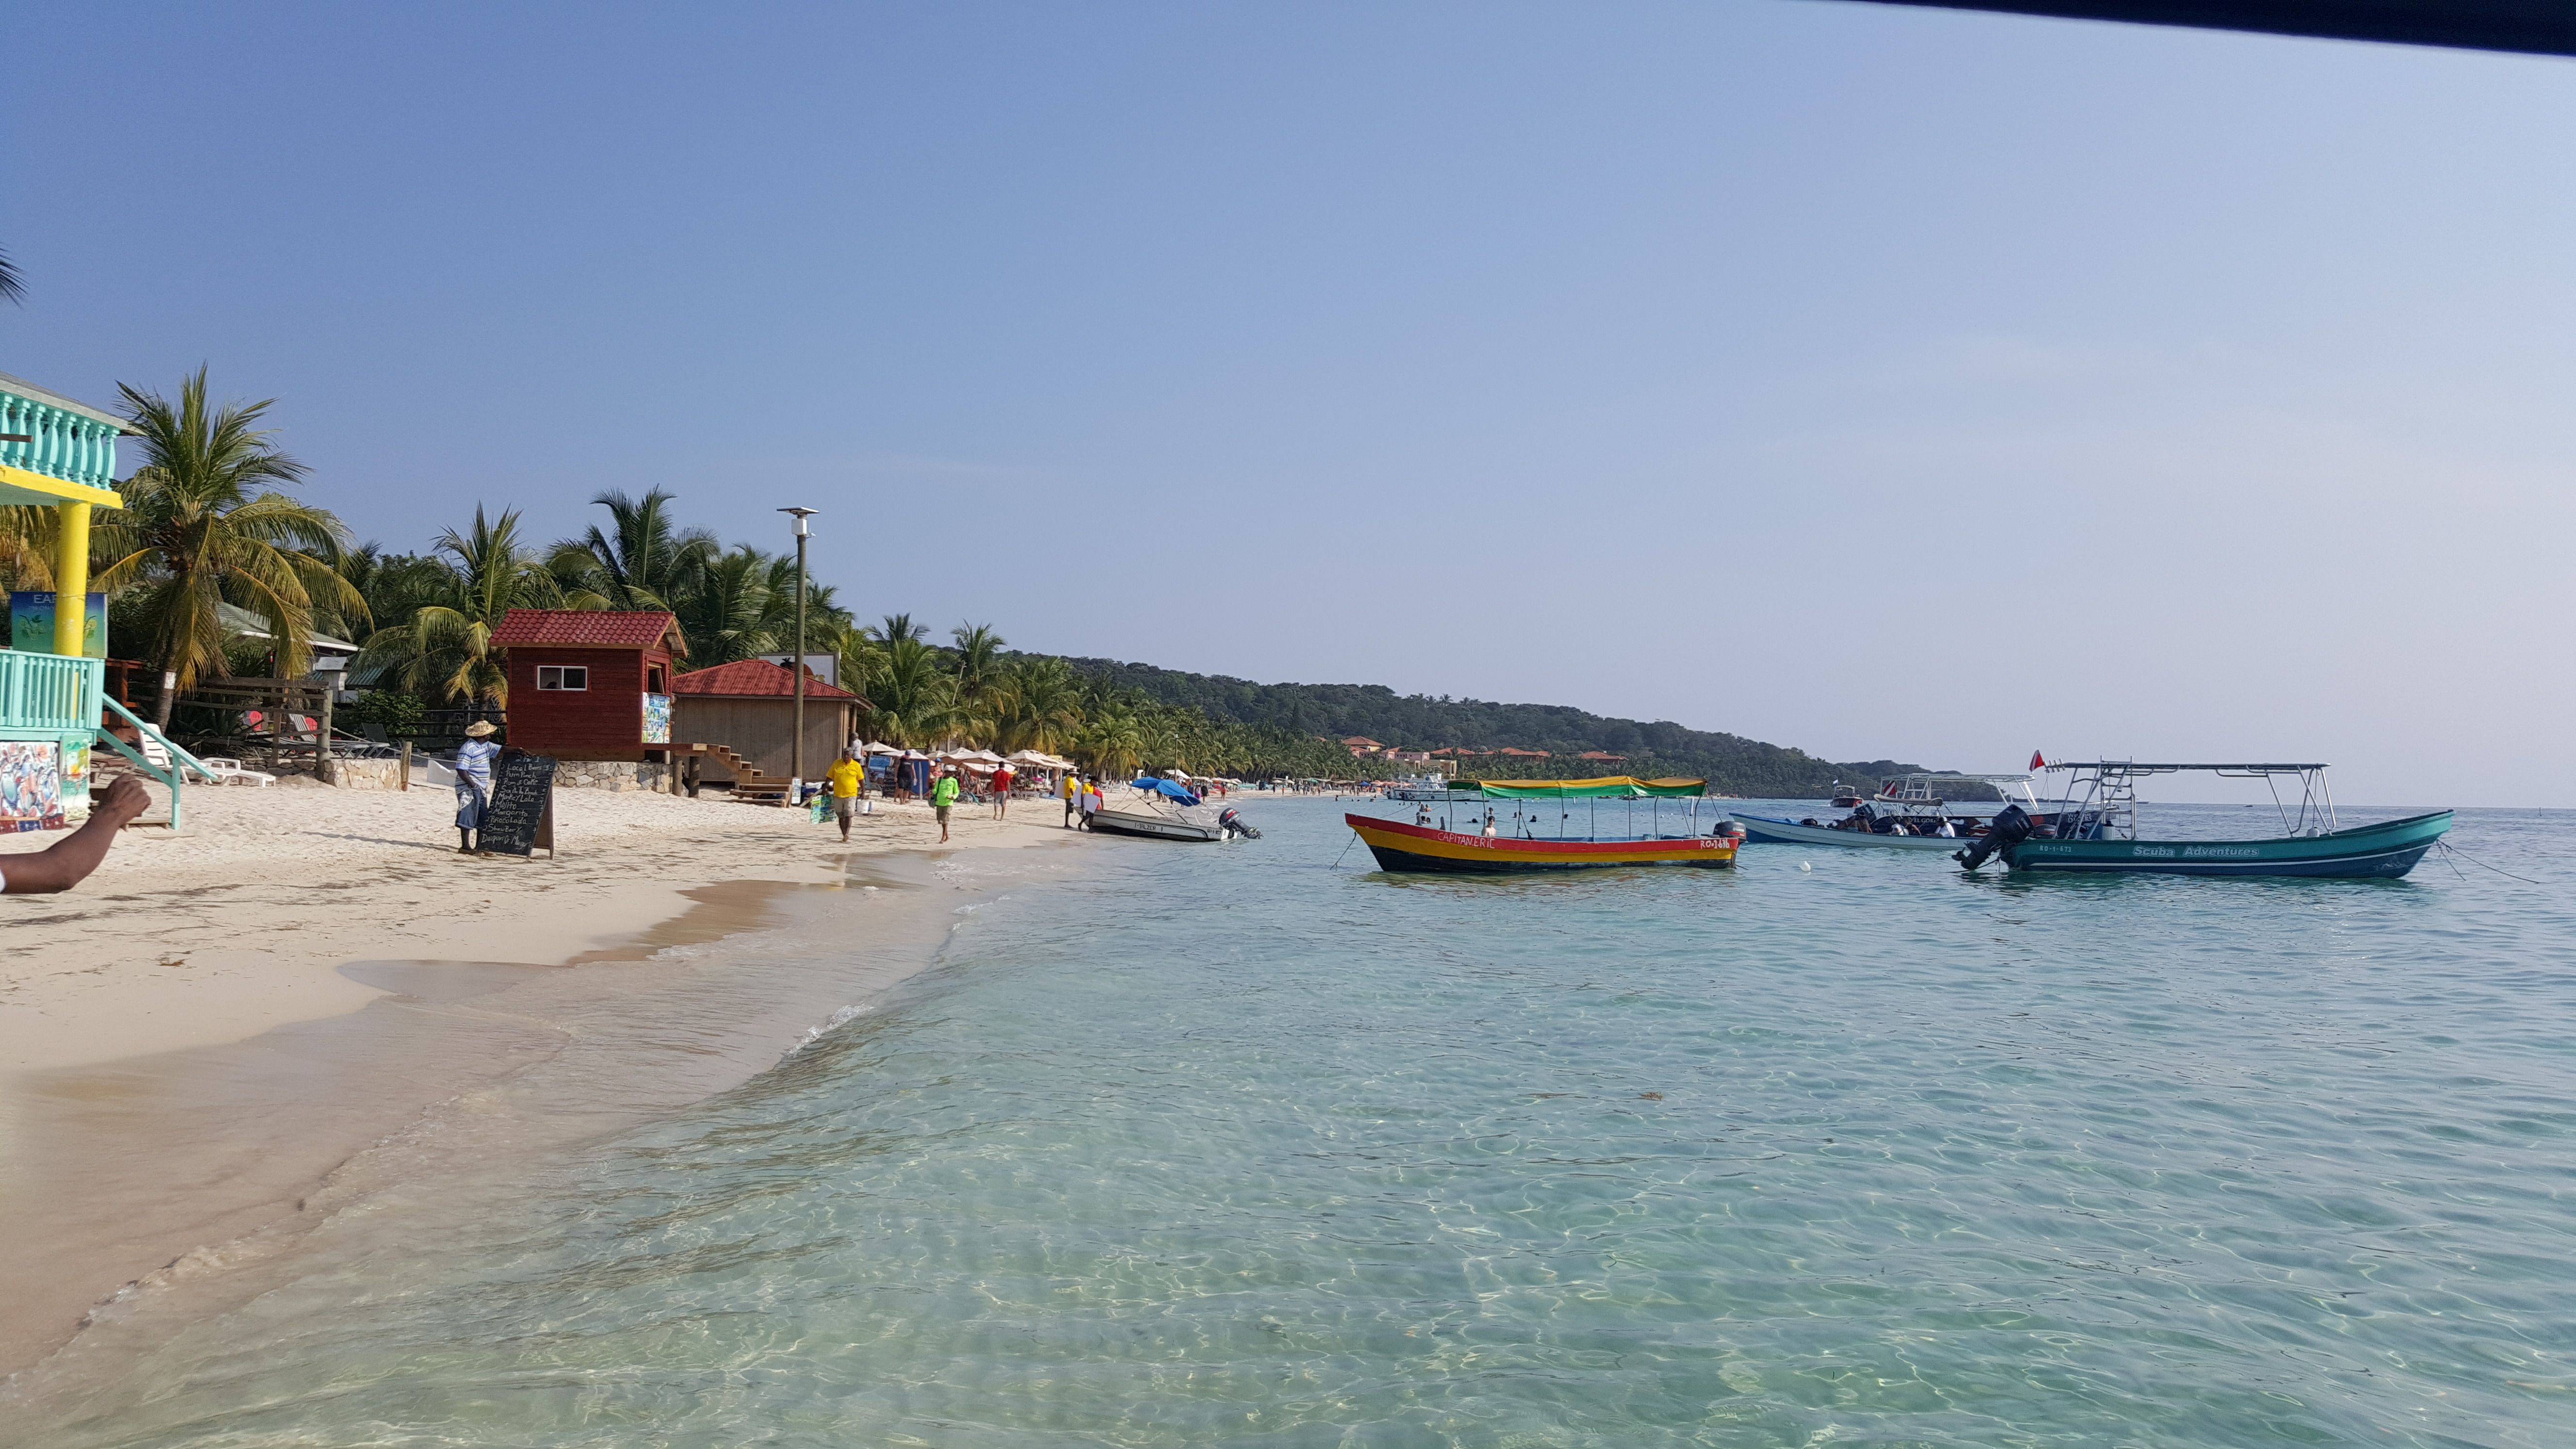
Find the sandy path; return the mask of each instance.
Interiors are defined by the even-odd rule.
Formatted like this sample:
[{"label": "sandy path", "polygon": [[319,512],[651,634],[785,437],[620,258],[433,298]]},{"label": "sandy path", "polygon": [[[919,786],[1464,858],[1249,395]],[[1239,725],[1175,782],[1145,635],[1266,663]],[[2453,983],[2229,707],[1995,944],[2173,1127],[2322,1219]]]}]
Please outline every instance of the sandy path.
[{"label": "sandy path", "polygon": [[[55,896],[0,896],[7,948],[0,950],[0,1094],[6,1075],[244,1038],[278,1025],[353,1011],[381,993],[337,974],[342,961],[433,958],[554,964],[678,916],[691,905],[681,892],[728,879],[823,880],[843,853],[834,826],[810,824],[800,812],[738,804],[711,792],[699,801],[654,794],[558,791],[559,860],[466,857],[455,852],[450,791],[357,792],[283,786],[189,789],[184,835],[149,826],[126,829],[101,869],[76,890]],[[1007,825],[968,804],[954,811],[952,837],[959,846],[1029,845],[1059,838],[1062,810],[1046,801],[1018,801]],[[855,825],[850,849],[863,853],[935,847],[939,835],[927,807],[880,805]],[[46,848],[59,835],[0,836],[0,870],[9,853]]]}]

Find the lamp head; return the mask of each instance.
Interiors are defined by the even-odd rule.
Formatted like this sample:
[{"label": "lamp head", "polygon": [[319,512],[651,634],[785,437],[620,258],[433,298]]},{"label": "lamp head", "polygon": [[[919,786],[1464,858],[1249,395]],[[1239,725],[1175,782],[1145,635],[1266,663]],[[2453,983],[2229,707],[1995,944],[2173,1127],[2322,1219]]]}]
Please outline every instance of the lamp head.
[{"label": "lamp head", "polygon": [[808,535],[807,519],[820,510],[804,507],[786,507],[776,510],[793,515],[795,535],[801,538]]}]

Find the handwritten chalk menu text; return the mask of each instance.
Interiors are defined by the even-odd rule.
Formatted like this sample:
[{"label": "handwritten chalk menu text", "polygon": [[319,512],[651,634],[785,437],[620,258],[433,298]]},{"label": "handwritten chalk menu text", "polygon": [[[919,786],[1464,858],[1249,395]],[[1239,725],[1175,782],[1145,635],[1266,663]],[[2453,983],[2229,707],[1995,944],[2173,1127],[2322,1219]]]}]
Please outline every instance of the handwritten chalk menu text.
[{"label": "handwritten chalk menu text", "polygon": [[477,841],[481,850],[527,857],[535,847],[544,847],[553,855],[552,809],[553,777],[557,762],[551,757],[506,751],[495,762],[491,797]]}]

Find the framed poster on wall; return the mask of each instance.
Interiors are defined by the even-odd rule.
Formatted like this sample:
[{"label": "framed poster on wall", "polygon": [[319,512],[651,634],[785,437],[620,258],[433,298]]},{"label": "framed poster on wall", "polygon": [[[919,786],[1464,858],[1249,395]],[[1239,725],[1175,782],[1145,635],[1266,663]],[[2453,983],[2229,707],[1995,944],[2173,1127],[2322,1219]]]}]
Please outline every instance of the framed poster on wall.
[{"label": "framed poster on wall", "polygon": [[[10,595],[11,646],[21,651],[48,652],[52,651],[58,595],[49,591],[13,591]],[[83,653],[91,658],[107,657],[107,617],[105,593],[95,592],[86,595],[83,644]]]}]

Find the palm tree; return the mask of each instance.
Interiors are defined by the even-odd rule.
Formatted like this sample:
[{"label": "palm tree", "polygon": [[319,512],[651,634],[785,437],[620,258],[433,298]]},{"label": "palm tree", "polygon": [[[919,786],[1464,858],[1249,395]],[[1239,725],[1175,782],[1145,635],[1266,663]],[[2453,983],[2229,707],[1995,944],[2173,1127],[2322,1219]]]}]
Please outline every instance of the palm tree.
[{"label": "palm tree", "polygon": [[955,672],[960,703],[971,708],[981,703],[985,693],[997,680],[999,673],[999,654],[1006,642],[988,624],[970,625],[961,624],[951,631],[956,651]]},{"label": "palm tree", "polygon": [[488,646],[492,631],[511,608],[559,607],[563,602],[559,584],[534,552],[520,542],[517,510],[507,510],[491,521],[479,503],[469,532],[446,531],[437,542],[434,558],[441,574],[407,622],[376,631],[364,644],[356,666],[376,676],[392,678],[400,689],[415,696],[496,705],[507,704],[507,671]]},{"label": "palm tree", "polygon": [[772,597],[770,559],[746,544],[706,559],[687,594],[677,601],[676,611],[689,647],[691,666],[705,668],[780,650],[774,626],[777,611]]},{"label": "palm tree", "polygon": [[256,426],[274,400],[209,408],[203,368],[182,382],[178,403],[120,384],[128,420],[142,441],[144,462],[119,488],[126,505],[96,525],[94,549],[110,557],[93,584],[104,593],[139,586],[149,654],[177,686],[162,692],[157,721],[166,728],[174,695],[205,674],[227,675],[219,605],[230,602],[261,616],[276,647],[276,667],[284,678],[307,672],[316,598],[340,617],[365,618],[365,601],[332,567],[348,535],[335,515],[276,490],[302,480],[306,468],[270,443],[271,433]]},{"label": "palm tree", "polygon": [[946,672],[941,652],[916,637],[899,637],[884,649],[882,661],[863,689],[871,707],[870,728],[883,739],[915,748],[936,744],[959,723],[953,680]]},{"label": "palm tree", "polygon": [[1081,727],[1084,717],[1080,682],[1069,665],[1061,658],[1041,657],[1018,661],[987,691],[985,707],[976,713],[986,746],[1004,754],[1030,749],[1054,752],[1067,745]]},{"label": "palm tree", "polygon": [[22,304],[26,294],[22,275],[14,263],[10,261],[5,252],[0,252],[0,299]]},{"label": "palm tree", "polygon": [[609,531],[592,524],[582,539],[557,543],[549,563],[571,600],[616,610],[673,609],[699,577],[721,545],[708,529],[677,529],[671,512],[674,494],[654,488],[638,500],[619,490],[602,491],[591,503],[608,508],[611,516]]},{"label": "palm tree", "polygon": [[1141,766],[1150,747],[1149,735],[1135,712],[1122,701],[1104,699],[1095,703],[1084,726],[1074,740],[1072,752],[1097,778],[1123,778]]}]

